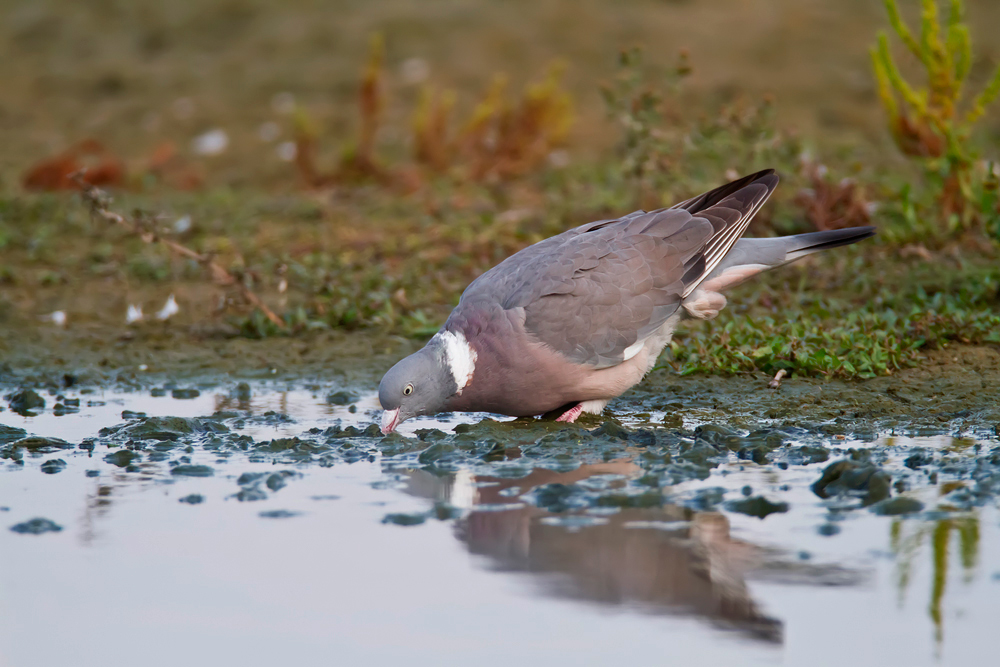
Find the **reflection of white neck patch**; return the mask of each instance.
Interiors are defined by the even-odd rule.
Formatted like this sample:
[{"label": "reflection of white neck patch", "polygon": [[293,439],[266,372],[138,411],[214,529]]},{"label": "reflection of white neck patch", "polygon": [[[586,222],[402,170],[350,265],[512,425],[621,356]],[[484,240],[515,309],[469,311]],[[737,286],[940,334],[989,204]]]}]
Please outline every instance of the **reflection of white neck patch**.
[{"label": "reflection of white neck patch", "polygon": [[443,349],[448,366],[458,388],[457,394],[461,394],[463,390],[472,380],[475,369],[475,363],[477,359],[477,353],[468,342],[462,332],[454,332],[445,330],[436,334],[432,340],[437,342]]}]

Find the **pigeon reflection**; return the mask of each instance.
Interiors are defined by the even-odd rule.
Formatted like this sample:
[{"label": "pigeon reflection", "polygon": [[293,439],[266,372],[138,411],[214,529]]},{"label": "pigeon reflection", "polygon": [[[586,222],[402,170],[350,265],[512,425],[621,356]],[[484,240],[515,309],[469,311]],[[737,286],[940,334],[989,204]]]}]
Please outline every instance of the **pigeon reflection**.
[{"label": "pigeon reflection", "polygon": [[783,634],[783,622],[766,615],[752,598],[744,577],[763,559],[763,552],[753,545],[731,538],[728,519],[718,512],[696,512],[676,505],[657,508],[629,509],[598,517],[598,523],[570,529],[544,520],[557,516],[531,505],[520,504],[520,497],[535,487],[552,483],[572,484],[601,475],[634,476],[642,471],[629,460],[616,460],[601,464],[583,465],[569,473],[537,468],[525,477],[513,479],[471,475],[463,472],[442,478],[421,470],[409,473],[408,492],[469,510],[456,524],[456,535],[472,553],[486,557],[497,571],[533,573],[544,594],[608,605],[625,605],[643,612],[699,616],[723,627],[739,630],[764,641],[781,643]]}]

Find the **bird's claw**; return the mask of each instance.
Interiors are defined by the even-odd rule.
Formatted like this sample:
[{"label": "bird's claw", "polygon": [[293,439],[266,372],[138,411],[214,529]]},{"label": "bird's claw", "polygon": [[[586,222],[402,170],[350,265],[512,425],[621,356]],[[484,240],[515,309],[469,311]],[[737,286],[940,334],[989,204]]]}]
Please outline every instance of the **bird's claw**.
[{"label": "bird's claw", "polygon": [[574,423],[583,411],[583,403],[579,403],[561,415],[556,420],[557,422]]}]

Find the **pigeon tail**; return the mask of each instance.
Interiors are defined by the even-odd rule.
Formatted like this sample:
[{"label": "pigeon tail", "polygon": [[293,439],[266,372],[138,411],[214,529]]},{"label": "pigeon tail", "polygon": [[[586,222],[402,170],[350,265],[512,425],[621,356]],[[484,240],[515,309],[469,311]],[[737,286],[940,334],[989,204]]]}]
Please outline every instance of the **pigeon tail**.
[{"label": "pigeon tail", "polygon": [[703,284],[702,289],[718,292],[735,286],[760,273],[792,262],[819,251],[851,244],[872,237],[877,233],[875,227],[866,226],[824,231],[775,238],[742,238],[737,241],[730,252],[719,264]]}]

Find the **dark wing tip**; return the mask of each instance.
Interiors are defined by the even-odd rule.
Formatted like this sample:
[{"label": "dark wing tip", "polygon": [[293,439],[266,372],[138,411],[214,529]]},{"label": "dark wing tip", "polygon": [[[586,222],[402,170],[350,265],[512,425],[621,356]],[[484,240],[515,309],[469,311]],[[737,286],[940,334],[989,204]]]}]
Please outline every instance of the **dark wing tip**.
[{"label": "dark wing tip", "polygon": [[766,199],[777,186],[780,180],[774,169],[769,168],[743,177],[673,206],[671,208],[685,209],[693,214],[715,205],[749,185],[758,183],[767,187]]},{"label": "dark wing tip", "polygon": [[[729,183],[674,207],[685,209],[693,215],[711,220],[716,232],[700,250],[701,261],[690,260],[683,280],[685,287],[682,297],[686,297],[698,287],[722,260],[736,242],[743,234],[753,217],[768,199],[779,182],[779,178],[773,169],[767,169]],[[700,264],[701,270],[696,269]]]}]

